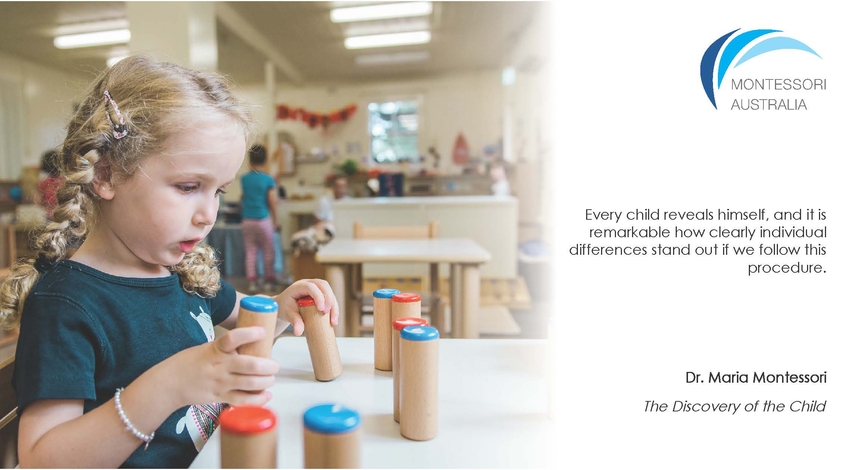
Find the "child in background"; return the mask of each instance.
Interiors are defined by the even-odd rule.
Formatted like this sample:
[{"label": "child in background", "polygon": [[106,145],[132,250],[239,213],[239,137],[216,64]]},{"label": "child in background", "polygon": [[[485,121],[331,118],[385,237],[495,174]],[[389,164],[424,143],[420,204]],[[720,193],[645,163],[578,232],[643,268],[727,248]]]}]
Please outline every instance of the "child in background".
[{"label": "child in background", "polygon": [[511,194],[510,185],[506,174],[505,167],[500,163],[494,163],[490,169],[490,173],[493,183],[491,186],[491,194],[498,196],[510,196]]},{"label": "child in background", "polygon": [[263,255],[265,283],[264,291],[272,290],[275,283],[274,264],[275,251],[274,246],[274,233],[277,227],[276,218],[277,197],[276,184],[273,178],[264,171],[267,159],[267,154],[265,148],[259,145],[253,145],[249,152],[250,171],[241,177],[242,193],[242,225],[246,274],[249,282],[248,291],[252,295],[260,291],[257,282],[257,250],[261,247]]},{"label": "child in background", "polygon": [[[69,125],[59,164],[66,182],[60,189],[53,219],[36,239],[38,258],[18,262],[0,286],[0,319],[5,327],[20,325],[13,382],[16,389],[19,415],[19,458],[21,467],[187,467],[215,428],[223,405],[266,404],[279,367],[275,360],[237,354],[236,347],[263,338],[262,328],[236,328],[215,339],[212,325],[234,328],[242,295],[220,278],[212,249],[199,243],[215,224],[220,194],[229,186],[241,166],[254,124],[246,106],[236,100],[221,77],[134,55],[107,69],[92,86]],[[306,280],[295,283],[274,298],[279,304],[278,335],[290,322],[297,336],[304,331],[295,300],[308,295],[337,323],[339,305],[325,280]],[[69,260],[65,255],[75,242],[81,244]]]},{"label": "child in background", "polygon": [[38,183],[37,203],[41,205],[45,208],[45,215],[47,220],[52,219],[53,211],[57,204],[57,192],[64,182],[60,175],[59,160],[59,154],[54,150],[49,150],[42,155],[41,165],[41,169],[47,176]]}]

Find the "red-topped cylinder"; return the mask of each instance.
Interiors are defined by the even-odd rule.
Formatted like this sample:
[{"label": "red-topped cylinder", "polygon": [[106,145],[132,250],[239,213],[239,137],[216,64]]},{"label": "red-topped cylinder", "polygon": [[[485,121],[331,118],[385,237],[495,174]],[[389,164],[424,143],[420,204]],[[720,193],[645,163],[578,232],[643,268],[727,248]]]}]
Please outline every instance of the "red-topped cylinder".
[{"label": "red-topped cylinder", "polygon": [[304,323],[304,330],[316,381],[331,381],[342,374],[342,366],[334,331],[330,321],[330,312],[324,314],[318,310],[312,297],[306,296],[298,299],[297,303],[300,315]]},{"label": "red-topped cylinder", "polygon": [[395,422],[400,422],[400,401],[399,397],[400,391],[400,375],[401,363],[399,355],[400,346],[400,331],[407,326],[428,326],[429,324],[427,320],[415,317],[405,317],[393,320],[392,348],[393,394],[394,399],[393,404],[393,414]]},{"label": "red-topped cylinder", "polygon": [[257,406],[240,406],[227,408],[221,414],[219,420],[221,435],[221,468],[277,468],[277,417],[273,410]]}]

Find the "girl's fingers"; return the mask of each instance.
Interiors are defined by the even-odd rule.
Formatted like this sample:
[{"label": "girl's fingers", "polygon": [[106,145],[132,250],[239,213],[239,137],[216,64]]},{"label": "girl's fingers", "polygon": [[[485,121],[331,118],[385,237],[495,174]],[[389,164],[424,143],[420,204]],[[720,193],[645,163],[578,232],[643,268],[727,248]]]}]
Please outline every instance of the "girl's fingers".
[{"label": "girl's fingers", "polygon": [[296,314],[291,316],[290,321],[293,327],[293,334],[300,337],[303,332],[304,328],[303,320],[300,315],[296,310]]},{"label": "girl's fingers", "polygon": [[275,382],[275,376],[239,375],[232,375],[232,381],[231,388],[236,391],[254,392],[263,391],[273,386]]},{"label": "girl's fingers", "polygon": [[293,326],[293,331],[294,335],[299,336],[303,333],[304,327],[303,320],[300,315],[296,314],[297,310],[296,300],[301,297],[310,296],[314,301],[317,309],[323,313],[330,313],[331,317],[331,324],[335,325],[338,323],[339,311],[338,303],[329,285],[326,281],[319,279],[313,279],[300,281],[290,286],[292,291],[288,293],[291,297],[287,302],[291,304],[292,308],[290,318],[290,322]]},{"label": "girl's fingers", "polygon": [[301,297],[309,296],[314,299],[317,309],[322,312],[327,313],[335,302],[335,297],[327,281],[319,279],[300,280],[292,285],[287,289],[292,289],[289,293],[295,300]]},{"label": "girl's fingers", "polygon": [[337,325],[339,314],[339,306],[335,296],[328,282],[320,279],[314,280],[315,284],[323,294],[325,301],[325,308],[323,312],[331,314],[331,325]]},{"label": "girl's fingers", "polygon": [[310,296],[314,299],[318,310],[324,313],[329,313],[331,316],[331,324],[335,326],[338,322],[339,312],[339,306],[335,296],[327,281],[319,279],[312,279],[307,284],[307,288]]},{"label": "girl's fingers", "polygon": [[234,390],[228,394],[227,402],[231,405],[238,406],[250,405],[261,406],[266,404],[270,400],[272,396],[269,391],[264,391],[260,393],[254,393],[236,390]]},{"label": "girl's fingers", "polygon": [[279,364],[273,359],[244,355],[236,355],[229,363],[228,371],[234,374],[247,375],[268,376],[272,376],[278,372],[279,368]]},{"label": "girl's fingers", "polygon": [[260,340],[264,338],[266,333],[263,327],[256,326],[254,327],[248,327],[236,328],[227,332],[219,338],[215,340],[214,344],[217,349],[224,353],[233,353],[240,346]]},{"label": "girl's fingers", "polygon": [[318,282],[324,282],[320,280],[314,279],[306,281],[303,285],[306,291],[304,295],[308,295],[313,298],[317,309],[322,312],[326,312],[329,306],[324,292],[319,287]]}]

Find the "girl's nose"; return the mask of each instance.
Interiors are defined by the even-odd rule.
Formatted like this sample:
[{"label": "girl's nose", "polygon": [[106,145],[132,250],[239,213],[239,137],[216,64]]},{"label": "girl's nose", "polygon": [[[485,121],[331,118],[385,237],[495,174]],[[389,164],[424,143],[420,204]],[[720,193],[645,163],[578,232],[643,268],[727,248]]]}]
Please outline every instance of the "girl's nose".
[{"label": "girl's nose", "polygon": [[213,198],[207,198],[203,204],[197,209],[193,218],[193,222],[198,225],[214,225],[217,216],[219,200],[217,196]]}]

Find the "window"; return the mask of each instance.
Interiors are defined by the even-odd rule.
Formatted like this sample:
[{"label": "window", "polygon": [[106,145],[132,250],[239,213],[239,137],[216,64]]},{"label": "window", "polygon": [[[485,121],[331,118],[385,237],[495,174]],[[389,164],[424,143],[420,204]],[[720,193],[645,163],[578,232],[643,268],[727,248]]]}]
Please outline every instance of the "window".
[{"label": "window", "polygon": [[369,119],[369,127],[372,159],[379,163],[390,163],[408,160],[418,161],[418,134],[419,122],[417,101],[391,101],[389,102],[373,102],[368,105]]},{"label": "window", "polygon": [[23,94],[23,88],[20,82],[0,77],[0,179],[15,180],[21,178],[21,168],[24,155],[24,144],[23,140],[25,116]]}]

